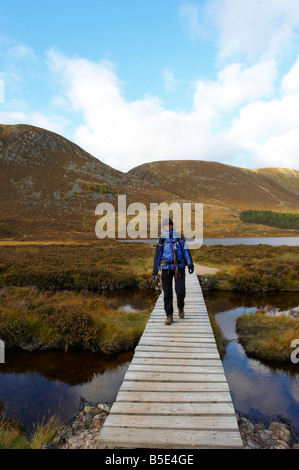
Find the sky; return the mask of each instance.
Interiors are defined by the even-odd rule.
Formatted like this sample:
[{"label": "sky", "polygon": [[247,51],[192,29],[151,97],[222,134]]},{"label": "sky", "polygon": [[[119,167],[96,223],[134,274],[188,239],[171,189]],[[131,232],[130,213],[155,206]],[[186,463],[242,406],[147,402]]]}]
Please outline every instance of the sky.
[{"label": "sky", "polygon": [[214,161],[244,168],[277,167],[299,169],[299,0],[44,0],[0,0],[0,124],[30,124],[54,131],[72,141],[108,165],[125,172],[143,163],[161,160],[197,160]]}]

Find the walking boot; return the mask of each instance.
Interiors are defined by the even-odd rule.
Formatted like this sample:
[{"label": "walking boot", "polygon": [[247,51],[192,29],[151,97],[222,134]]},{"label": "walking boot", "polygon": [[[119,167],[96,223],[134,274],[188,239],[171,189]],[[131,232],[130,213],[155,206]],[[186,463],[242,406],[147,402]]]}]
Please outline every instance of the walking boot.
[{"label": "walking boot", "polygon": [[165,325],[169,325],[172,324],[173,320],[173,316],[172,315],[168,315],[165,321]]},{"label": "walking boot", "polygon": [[179,316],[180,318],[184,318],[184,310],[183,309],[179,309]]}]

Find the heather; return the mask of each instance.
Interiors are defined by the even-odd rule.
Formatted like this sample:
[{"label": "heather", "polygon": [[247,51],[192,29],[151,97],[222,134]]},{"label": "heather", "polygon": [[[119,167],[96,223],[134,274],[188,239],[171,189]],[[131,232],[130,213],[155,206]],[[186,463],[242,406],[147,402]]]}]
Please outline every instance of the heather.
[{"label": "heather", "polygon": [[278,291],[282,290],[293,291],[299,291],[299,247],[284,246],[274,247],[267,245],[235,245],[229,246],[217,245],[215,246],[203,246],[200,250],[196,250],[193,257],[196,262],[202,264],[219,268],[219,272],[215,275],[209,276],[213,279],[214,287],[220,290],[230,290],[254,292],[261,291]]},{"label": "heather", "polygon": [[33,430],[31,435],[27,436],[26,430],[21,423],[18,422],[13,418],[6,419],[2,408],[0,405],[0,449],[8,449],[12,450],[25,449],[41,449],[43,444],[46,442],[50,443],[54,440],[61,425],[58,419],[54,416],[50,417],[46,422],[45,419],[33,426]]},{"label": "heather", "polygon": [[248,315],[244,314],[236,319],[236,326],[240,342],[249,356],[255,357],[269,361],[276,361],[287,364],[291,364],[291,355],[294,350],[292,347],[292,341],[299,338],[299,322],[297,317],[293,318],[283,315],[273,316],[269,316],[265,310],[262,309]]},{"label": "heather", "polygon": [[153,254],[153,248],[145,244],[133,243],[125,243],[107,240],[102,240],[98,242],[87,244],[60,245],[56,244],[48,245],[0,246],[0,286],[34,286],[44,290],[74,290],[79,291],[84,289],[95,292],[99,292],[108,289],[114,289],[123,287],[148,285],[149,277],[151,270]]},{"label": "heather", "polygon": [[109,354],[121,351],[133,349],[142,333],[148,318],[151,306],[147,306],[143,311],[136,311],[128,313],[118,309],[113,301],[99,295],[87,292],[80,293],[65,291],[54,292],[48,291],[36,291],[36,288],[11,286],[2,288],[0,292],[1,305],[0,310],[0,337],[4,340],[6,347],[19,347],[30,350],[41,349],[82,349]]}]

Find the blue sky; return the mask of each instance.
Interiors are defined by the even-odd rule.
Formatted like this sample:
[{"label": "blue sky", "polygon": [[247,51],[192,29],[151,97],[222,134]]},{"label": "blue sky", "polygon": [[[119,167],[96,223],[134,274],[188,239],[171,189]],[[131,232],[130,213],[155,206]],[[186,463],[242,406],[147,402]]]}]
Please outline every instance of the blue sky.
[{"label": "blue sky", "polygon": [[282,167],[299,169],[299,0],[120,0],[0,0],[0,122],[6,124],[27,123],[55,131],[76,143],[96,157],[115,168],[125,171],[147,161],[182,159],[211,160],[245,168]]}]

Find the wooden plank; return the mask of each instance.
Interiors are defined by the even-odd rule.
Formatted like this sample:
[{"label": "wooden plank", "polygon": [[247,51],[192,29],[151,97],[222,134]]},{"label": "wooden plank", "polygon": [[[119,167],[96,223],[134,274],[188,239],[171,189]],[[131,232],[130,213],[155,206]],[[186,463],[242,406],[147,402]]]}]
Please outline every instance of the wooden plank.
[{"label": "wooden plank", "polygon": [[147,332],[144,333],[143,338],[159,339],[184,340],[190,340],[195,341],[199,339],[200,340],[203,338],[212,338],[214,343],[214,337],[212,333],[208,332],[184,332],[170,331],[168,335],[166,332],[162,331],[159,336],[158,332],[155,333]]},{"label": "wooden plank", "polygon": [[173,381],[178,382],[182,381],[187,382],[225,382],[226,380],[224,373],[194,373],[187,373],[155,372],[131,371],[128,369],[125,376],[128,380],[149,381],[169,382]]},{"label": "wooden plank", "polygon": [[180,350],[173,348],[156,347],[154,348],[144,346],[144,348],[140,347],[135,353],[134,357],[145,357],[168,358],[172,359],[176,358],[181,359],[195,358],[202,359],[219,359],[219,355],[218,351],[214,348],[197,348],[197,352],[191,352],[187,350],[193,350],[196,348],[184,348],[188,351],[184,352]]},{"label": "wooden plank", "polygon": [[108,417],[101,433],[101,442],[103,445],[117,442],[118,447],[150,448],[173,449],[216,449],[242,448],[243,446],[239,431],[225,431],[199,430],[176,430],[154,429],[126,428],[108,427]]},{"label": "wooden plank", "polygon": [[151,335],[143,335],[140,341],[140,344],[144,343],[147,341],[155,342],[155,343],[168,341],[177,342],[183,342],[181,343],[188,342],[196,343],[209,342],[214,343],[215,341],[213,335],[209,333],[202,333],[198,336],[190,337],[186,336],[176,336],[174,333],[173,335],[169,334],[162,334],[162,332],[160,337],[151,337]]},{"label": "wooden plank", "polygon": [[[132,381],[125,379],[120,388],[121,391],[137,391],[156,392],[160,391],[169,392],[212,392],[229,391],[227,382],[171,382],[167,383],[163,382],[152,382]],[[168,399],[171,400],[171,394]]]},{"label": "wooden plank", "polygon": [[187,358],[187,359],[191,357],[197,358],[205,360],[218,360],[220,355],[216,352],[200,352],[195,354],[191,353],[172,352],[154,351],[152,353],[147,351],[140,351],[137,353],[135,353],[135,357],[146,358],[157,358],[174,359],[179,358],[177,359]]},{"label": "wooden plank", "polygon": [[192,353],[196,354],[202,352],[218,352],[217,346],[213,343],[201,344],[203,343],[196,343],[193,345],[189,345],[183,348],[182,348],[174,343],[169,346],[162,346],[155,342],[149,342],[149,344],[139,344],[135,351],[135,355],[139,351],[151,351],[164,352],[162,351],[171,352]]},{"label": "wooden plank", "polygon": [[[167,366],[177,365],[186,366],[195,365],[195,366],[199,365],[206,366],[215,366],[222,367],[222,363],[220,359],[219,360],[215,359],[201,359],[197,358],[192,359],[188,358],[184,359],[178,358],[170,359],[172,358],[161,358],[149,357],[143,358],[145,357],[139,357],[135,355],[131,362],[131,365],[136,364],[151,364]],[[166,369],[164,366],[164,370]]]},{"label": "wooden plank", "polygon": [[142,345],[148,345],[163,346],[168,347],[171,345],[175,347],[181,347],[183,353],[184,347],[190,348],[191,347],[195,347],[205,343],[206,344],[213,344],[213,339],[211,338],[201,338],[200,341],[185,341],[187,340],[178,341],[172,340],[169,338],[164,339],[164,340],[159,338],[154,340],[150,338],[142,338],[139,344]]},{"label": "wooden plank", "polygon": [[[154,342],[150,343],[148,344],[139,344],[135,351],[135,355],[139,351],[151,351],[164,352],[162,351],[169,352],[175,352],[188,353],[192,353],[196,354],[202,352],[214,352],[218,353],[218,350],[214,343],[210,343],[204,344],[200,343],[196,343],[193,345],[189,345],[183,348],[173,343],[170,347],[168,346],[162,346]],[[186,356],[181,356],[184,357]]]},{"label": "wooden plank", "polygon": [[220,430],[237,430],[236,416],[186,416],[178,415],[180,416],[172,415],[165,416],[151,415],[127,415],[112,413],[108,418],[107,426],[133,428],[164,429],[205,430],[211,430],[215,429]]},{"label": "wooden plank", "polygon": [[207,333],[212,334],[213,331],[210,325],[206,325],[188,326],[176,324],[170,326],[172,327],[167,329],[167,325],[162,325],[160,328],[156,326],[155,327],[151,326],[147,327],[144,331],[143,335],[154,335],[156,336],[160,334],[174,335],[187,335],[191,336],[193,335],[198,336],[202,333]]},{"label": "wooden plank", "polygon": [[[215,403],[220,402],[231,403],[231,396],[229,392],[222,392],[215,391],[211,392],[178,392],[171,394],[171,403],[193,403],[195,402],[200,403],[204,402]],[[170,393],[167,391],[147,392],[125,391],[120,390],[117,396],[117,400],[121,402],[148,402],[169,403],[170,399]]]},{"label": "wooden plank", "polygon": [[190,373],[194,374],[199,373],[204,373],[208,374],[215,373],[223,373],[223,366],[210,366],[194,365],[188,366],[184,365],[182,366],[178,365],[174,365],[165,367],[165,365],[147,364],[131,364],[128,370],[131,372],[133,371],[150,372],[165,372],[165,370],[172,373]]},{"label": "wooden plank", "polygon": [[181,415],[192,416],[197,415],[201,416],[206,414],[217,415],[234,415],[234,406],[230,403],[176,403],[174,404],[169,402],[163,403],[150,403],[145,402],[143,403],[115,402],[111,409],[111,413],[136,414],[143,415],[141,414],[150,415]]},{"label": "wooden plank", "polygon": [[137,347],[132,361],[127,371],[109,415],[104,424],[100,437],[101,445],[122,448],[205,448],[243,448],[242,443],[228,385],[218,351],[202,293],[196,274],[186,277],[185,319],[179,319],[177,308],[174,304],[174,322],[170,326],[165,326],[165,316],[163,294],[160,295]]}]

